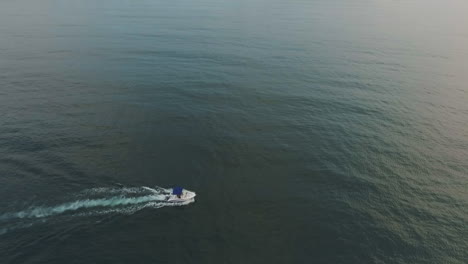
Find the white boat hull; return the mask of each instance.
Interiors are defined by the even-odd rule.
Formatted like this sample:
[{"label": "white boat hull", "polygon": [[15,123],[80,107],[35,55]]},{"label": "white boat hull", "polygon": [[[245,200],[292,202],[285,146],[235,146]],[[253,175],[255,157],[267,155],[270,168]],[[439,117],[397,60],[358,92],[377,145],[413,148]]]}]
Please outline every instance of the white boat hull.
[{"label": "white boat hull", "polygon": [[[194,199],[197,193],[190,191],[184,189],[179,197],[176,195],[170,194],[167,201],[170,202],[183,202],[195,200]],[[172,190],[171,188],[171,192],[172,194]]]}]

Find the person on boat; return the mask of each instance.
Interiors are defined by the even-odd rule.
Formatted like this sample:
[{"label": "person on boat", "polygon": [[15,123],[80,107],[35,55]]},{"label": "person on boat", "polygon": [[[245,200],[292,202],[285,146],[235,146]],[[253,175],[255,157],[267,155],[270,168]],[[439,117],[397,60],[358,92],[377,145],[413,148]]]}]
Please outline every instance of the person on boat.
[{"label": "person on boat", "polygon": [[176,197],[181,198],[182,192],[183,192],[183,188],[181,187],[174,187],[172,191],[172,194],[178,196]]}]

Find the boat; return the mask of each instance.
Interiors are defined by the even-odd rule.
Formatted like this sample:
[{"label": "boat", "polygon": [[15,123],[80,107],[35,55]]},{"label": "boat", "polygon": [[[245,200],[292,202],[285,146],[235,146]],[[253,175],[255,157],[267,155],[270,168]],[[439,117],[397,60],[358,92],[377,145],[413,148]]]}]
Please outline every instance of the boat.
[{"label": "boat", "polygon": [[169,189],[170,192],[167,197],[167,202],[185,202],[190,201],[195,199],[196,193],[182,188],[183,187],[175,187],[171,189]]}]

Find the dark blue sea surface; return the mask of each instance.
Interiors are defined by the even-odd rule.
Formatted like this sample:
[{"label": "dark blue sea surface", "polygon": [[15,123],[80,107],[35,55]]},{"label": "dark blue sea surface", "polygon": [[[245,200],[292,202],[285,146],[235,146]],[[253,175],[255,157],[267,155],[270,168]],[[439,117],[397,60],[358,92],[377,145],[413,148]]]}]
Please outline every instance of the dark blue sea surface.
[{"label": "dark blue sea surface", "polygon": [[[0,263],[378,263],[468,263],[468,2],[459,0],[394,1],[384,0],[140,0],[0,0]],[[177,207],[162,203],[151,189],[180,185],[197,193],[195,203]]]}]

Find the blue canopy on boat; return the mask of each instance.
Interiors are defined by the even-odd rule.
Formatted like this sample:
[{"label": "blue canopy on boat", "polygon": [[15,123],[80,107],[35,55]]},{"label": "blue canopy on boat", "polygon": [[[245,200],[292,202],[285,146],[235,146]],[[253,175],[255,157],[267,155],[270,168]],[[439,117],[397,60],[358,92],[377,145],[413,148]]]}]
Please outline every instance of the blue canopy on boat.
[{"label": "blue canopy on boat", "polygon": [[181,195],[183,190],[183,188],[181,187],[174,187],[172,193],[174,195]]}]

